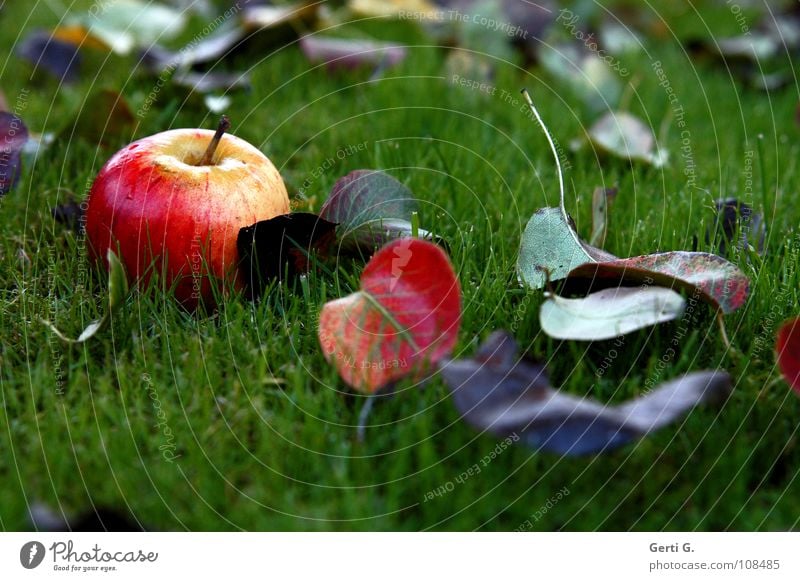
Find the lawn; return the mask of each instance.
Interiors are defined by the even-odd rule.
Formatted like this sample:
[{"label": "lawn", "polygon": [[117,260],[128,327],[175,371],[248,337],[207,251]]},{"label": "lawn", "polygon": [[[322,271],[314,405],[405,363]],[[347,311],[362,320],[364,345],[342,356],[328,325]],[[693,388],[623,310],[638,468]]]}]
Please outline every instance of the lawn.
[{"label": "lawn", "polygon": [[[30,530],[28,506],[38,502],[70,514],[110,506],[154,530],[769,530],[796,529],[800,520],[799,401],[776,372],[772,343],[780,322],[797,314],[800,295],[800,185],[796,84],[769,93],[749,87],[726,66],[686,51],[684,40],[736,34],[740,26],[725,3],[696,10],[641,6],[642,11],[663,23],[660,37],[645,38],[645,49],[619,57],[629,71],[628,109],[652,126],[671,158],[664,169],[567,149],[569,142],[597,117],[567,85],[535,65],[494,60],[489,92],[454,83],[442,49],[412,21],[365,21],[337,26],[336,34],[405,42],[409,46],[406,60],[372,79],[365,69],[335,73],[310,65],[296,46],[233,55],[221,67],[251,72],[251,90],[231,92],[231,132],[259,147],[279,167],[296,210],[317,211],[338,178],[355,169],[383,169],[407,185],[420,201],[420,226],[444,238],[462,288],[463,320],[454,357],[468,357],[494,329],[512,329],[522,349],[548,366],[555,387],[615,403],[640,393],[645,387],[697,369],[726,369],[734,378],[734,391],[724,405],[699,407],[682,420],[632,445],[597,457],[561,457],[514,444],[493,455],[501,440],[474,430],[461,421],[441,378],[376,404],[362,442],[355,435],[363,397],[352,392],[325,360],[317,336],[317,318],[323,303],[357,290],[361,264],[343,263],[332,273],[313,269],[303,284],[275,284],[259,303],[229,295],[215,314],[189,314],[161,292],[132,292],[110,327],[79,347],[62,344],[39,320],[49,319],[73,336],[106,309],[106,275],[90,267],[82,236],[53,221],[51,209],[73,192],[79,201],[108,157],[131,140],[176,127],[215,127],[217,116],[184,89],[166,86],[128,135],[103,143],[61,131],[97,87],[121,91],[135,111],[145,103],[157,80],[141,70],[136,59],[87,50],[78,82],[65,86],[18,57],[14,50],[31,30],[58,26],[64,6],[86,11],[90,2],[0,2],[0,88],[33,133],[54,133],[54,142],[26,162],[20,184],[0,200],[0,393],[0,529]],[[768,230],[764,255],[727,253],[752,280],[748,304],[725,318],[731,349],[725,346],[711,309],[703,307],[673,355],[667,350],[681,323],[662,324],[625,336],[624,343],[557,341],[541,332],[538,315],[544,293],[521,288],[515,269],[522,231],[536,209],[559,204],[556,168],[543,133],[524,111],[519,89],[528,88],[549,129],[565,152],[568,208],[584,238],[591,232],[591,193],[597,186],[617,187],[605,249],[621,257],[668,250],[717,251],[705,232],[714,225],[716,198],[737,197],[765,214]],[[685,115],[683,130],[671,118],[666,84],[673,88]]]}]

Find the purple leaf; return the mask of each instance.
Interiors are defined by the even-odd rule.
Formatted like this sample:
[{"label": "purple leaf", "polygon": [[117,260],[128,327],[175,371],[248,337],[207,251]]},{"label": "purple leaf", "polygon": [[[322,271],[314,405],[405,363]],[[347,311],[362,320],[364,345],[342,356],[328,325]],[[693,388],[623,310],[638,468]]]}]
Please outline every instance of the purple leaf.
[{"label": "purple leaf", "polygon": [[637,440],[679,419],[700,403],[726,396],[731,388],[730,376],[725,372],[706,371],[691,373],[665,383],[645,395],[618,406],[609,406],[595,400],[565,394],[551,387],[545,368],[518,356],[516,342],[505,331],[497,331],[490,336],[472,359],[444,361],[440,366],[443,377],[452,391],[454,404],[464,419],[475,428],[502,437],[517,435],[524,443],[534,448],[564,455],[580,455],[604,452]]},{"label": "purple leaf", "polygon": [[35,31],[27,36],[18,47],[17,54],[37,68],[41,67],[56,78],[67,83],[75,82],[78,78],[81,60],[78,48],[73,44],[53,37],[49,32],[41,31]]},{"label": "purple leaf", "polygon": [[28,130],[24,123],[18,116],[8,112],[0,112],[0,195],[4,195],[14,187],[18,181],[21,167],[21,152],[28,139]]}]

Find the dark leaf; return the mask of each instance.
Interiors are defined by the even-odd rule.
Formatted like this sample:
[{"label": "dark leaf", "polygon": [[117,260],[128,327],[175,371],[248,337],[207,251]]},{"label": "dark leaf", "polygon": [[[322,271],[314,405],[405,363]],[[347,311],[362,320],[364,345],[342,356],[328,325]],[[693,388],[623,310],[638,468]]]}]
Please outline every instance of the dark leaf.
[{"label": "dark leaf", "polygon": [[605,405],[595,400],[565,394],[551,387],[544,367],[519,357],[514,340],[506,332],[498,331],[491,335],[472,359],[444,361],[440,365],[440,370],[453,395],[454,404],[464,419],[475,428],[502,437],[515,437],[533,448],[565,455],[580,455],[604,452],[637,440],[679,419],[698,404],[727,396],[731,388],[730,376],[723,372],[706,371],[691,373],[657,387],[649,393],[618,406]]},{"label": "dark leaf", "polygon": [[[320,216],[339,225],[336,231],[340,246],[337,252],[344,254],[363,252],[368,254],[393,239],[412,235],[412,214],[417,208],[417,202],[409,188],[391,176],[383,172],[374,170],[355,170],[338,180],[321,209]],[[418,237],[433,238],[430,233],[420,229]]]},{"label": "dark leaf", "polygon": [[266,286],[274,279],[282,279],[286,275],[290,278],[308,271],[309,267],[309,257],[315,254],[324,255],[335,240],[335,224],[314,214],[306,213],[292,213],[265,220],[241,229],[237,239],[237,246],[240,258],[240,276],[246,286],[248,296],[254,299],[261,296]]},{"label": "dark leaf", "polygon": [[38,503],[31,506],[30,511],[30,517],[32,528],[39,532],[137,532],[146,530],[130,512],[104,507],[99,507],[72,517],[66,518],[62,512],[57,512],[43,504]]},{"label": "dark leaf", "polygon": [[9,112],[0,111],[0,197],[10,191],[18,182],[21,170],[21,153],[29,137],[28,130],[21,118]]},{"label": "dark leaf", "polygon": [[[739,250],[747,250],[751,247],[759,253],[763,254],[766,230],[762,215],[754,211],[749,205],[734,198],[729,198],[722,200],[717,200],[715,204],[717,212],[715,227],[713,232],[716,236],[716,243],[721,254],[725,254],[730,243]],[[707,241],[712,237],[707,233]]]},{"label": "dark leaf", "polygon": [[29,34],[17,48],[17,54],[37,68],[41,67],[56,78],[67,83],[75,82],[78,78],[81,59],[77,47],[73,44],[58,39],[43,31],[36,31]]},{"label": "dark leaf", "polygon": [[775,346],[777,361],[784,379],[800,396],[800,317],[784,322],[778,333]]},{"label": "dark leaf", "polygon": [[68,201],[53,208],[51,212],[55,221],[63,225],[67,228],[77,233],[81,233],[84,226],[85,216],[84,207],[73,199],[69,199]]},{"label": "dark leaf", "polygon": [[246,36],[246,31],[235,19],[229,19],[209,34],[192,43],[185,46],[180,51],[171,51],[156,44],[148,47],[142,55],[143,65],[148,69],[157,73],[167,69],[188,69],[196,65],[217,62],[233,50]]},{"label": "dark leaf", "polygon": [[457,340],[461,317],[461,296],[459,283],[449,259],[442,249],[432,243],[415,238],[404,238],[389,243],[374,255],[362,273],[360,290],[346,297],[326,303],[320,315],[318,334],[326,359],[335,366],[345,382],[355,390],[366,393],[374,393],[403,377],[423,378],[427,373],[429,366],[449,355]]},{"label": "dark leaf", "polygon": [[676,251],[660,253],[597,263],[586,263],[575,268],[567,274],[568,283],[566,290],[573,291],[578,286],[583,285],[590,290],[602,287],[625,285],[653,285],[684,290],[691,294],[697,294],[707,302],[727,314],[739,308],[746,302],[749,291],[749,279],[737,266],[718,256],[709,253]]}]

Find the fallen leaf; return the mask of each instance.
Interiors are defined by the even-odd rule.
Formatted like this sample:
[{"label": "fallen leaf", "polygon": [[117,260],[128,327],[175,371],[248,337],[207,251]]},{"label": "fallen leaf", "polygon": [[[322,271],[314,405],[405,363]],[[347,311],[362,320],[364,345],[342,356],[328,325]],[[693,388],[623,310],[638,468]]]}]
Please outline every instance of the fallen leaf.
[{"label": "fallen leaf", "polygon": [[676,319],[683,313],[686,303],[681,295],[667,288],[655,287],[616,287],[602,290],[582,298],[573,299],[552,295],[542,304],[540,311],[540,322],[542,330],[551,337],[562,340],[594,341],[610,339],[654,325]]},{"label": "fallen leaf", "polygon": [[[137,0],[115,0],[111,2],[102,2],[95,4],[96,10],[91,10],[86,13],[69,17],[65,21],[65,25],[76,38],[80,37],[80,31],[117,54],[124,56],[130,54],[133,49],[139,47],[148,47],[158,42],[175,38],[184,28],[187,20],[185,14],[166,5],[157,2]],[[58,28],[54,34],[58,35]]]},{"label": "fallen leaf", "polygon": [[63,204],[58,205],[51,210],[52,215],[55,221],[63,225],[67,228],[77,233],[81,233],[85,220],[85,213],[84,206],[80,204],[70,195],[68,195],[68,201]]},{"label": "fallen leaf", "polygon": [[249,89],[251,85],[249,74],[236,72],[212,71],[203,72],[187,71],[177,71],[171,78],[171,82],[176,85],[188,88],[199,93],[207,93],[220,90]]},{"label": "fallen leaf", "polygon": [[299,43],[302,51],[311,64],[325,64],[329,70],[342,69],[355,69],[366,66],[388,68],[396,65],[405,59],[407,52],[404,46],[396,44],[362,40],[351,40],[313,35],[306,35],[300,39]]},{"label": "fallen leaf", "polygon": [[54,37],[49,32],[35,31],[26,36],[18,47],[16,52],[19,56],[33,65],[35,69],[41,67],[57,79],[67,83],[74,83],[78,78],[81,61],[77,46]]},{"label": "fallen leaf", "polygon": [[[341,178],[335,183],[320,212],[321,217],[338,224],[337,235],[339,242],[338,252],[342,254],[359,253],[371,253],[391,240],[412,235],[412,215],[417,209],[417,202],[410,189],[389,174],[375,170],[354,170]],[[432,238],[431,233],[421,229],[417,236],[423,238]]]},{"label": "fallen leaf", "polygon": [[749,291],[749,279],[737,266],[716,255],[698,252],[673,251],[593,263],[587,263],[576,267],[567,274],[568,288],[573,288],[575,283],[586,284],[590,290],[602,286],[636,285],[641,284],[681,289],[691,294],[696,293],[707,302],[726,314],[733,312],[746,302]]},{"label": "fallen leaf", "polygon": [[[648,163],[658,168],[664,166],[667,162],[667,151],[658,148],[652,132],[641,120],[626,112],[607,112],[603,117],[590,127],[587,134],[589,143],[601,152],[625,159]],[[582,144],[579,140],[573,143],[574,150],[580,148]]]},{"label": "fallen leaf", "polygon": [[61,340],[69,344],[77,344],[85,342],[93,337],[109,323],[114,313],[124,301],[129,289],[123,265],[113,251],[109,248],[107,255],[109,277],[108,284],[108,308],[101,318],[90,323],[76,339],[67,338],[52,322],[42,319],[41,322],[47,327]]},{"label": "fallen leaf", "polygon": [[401,17],[412,12],[417,18],[434,19],[438,16],[435,4],[426,0],[348,0],[347,7],[353,16],[360,18],[382,18]]},{"label": "fallen leaf", "polygon": [[569,44],[545,45],[539,50],[539,61],[545,70],[553,76],[569,86],[570,90],[581,99],[595,112],[604,111],[617,107],[622,93],[622,80],[597,54],[576,43]]},{"label": "fallen leaf", "polygon": [[243,26],[234,19],[228,19],[209,34],[193,41],[177,51],[171,51],[159,45],[155,44],[147,48],[142,55],[142,61],[146,68],[156,73],[169,69],[177,70],[186,69],[199,64],[216,63],[231,52],[247,35]]},{"label": "fallen leaf", "polygon": [[17,184],[21,171],[21,154],[28,140],[28,129],[20,117],[8,112],[0,111],[0,196],[6,194]]},{"label": "fallen leaf", "polygon": [[549,0],[539,0],[535,2],[520,2],[516,0],[439,0],[435,3],[442,8],[436,16],[422,20],[438,41],[443,44],[454,44],[466,49],[478,50],[498,58],[513,59],[515,55],[509,50],[516,47],[529,62],[536,60],[542,45],[542,37],[555,20],[558,13],[556,5]]},{"label": "fallen leaf", "polygon": [[435,244],[415,238],[404,238],[389,243],[373,256],[361,275],[361,290],[346,297],[326,303],[320,315],[318,334],[326,359],[335,366],[343,380],[355,390],[365,393],[374,393],[403,377],[423,378],[431,365],[449,355],[456,342],[461,318],[460,286],[447,255]]},{"label": "fallen leaf", "polygon": [[785,381],[800,395],[800,318],[796,318],[784,322],[777,335],[775,350],[778,364]]},{"label": "fallen leaf", "polygon": [[95,144],[99,143],[112,146],[130,142],[136,125],[134,115],[125,97],[115,90],[109,89],[100,89],[90,94],[82,105],[76,116],[58,135],[59,140],[71,140],[78,137]]},{"label": "fallen leaf", "polygon": [[[490,88],[494,88],[494,66],[487,56],[466,50],[452,49],[446,58],[444,67],[450,83],[457,87],[464,80],[478,83],[479,90],[470,92],[470,94],[490,98]],[[480,90],[482,85],[484,90]]]},{"label": "fallen leaf", "polygon": [[711,233],[707,233],[707,241],[713,236],[721,254],[725,254],[728,249],[728,244],[734,242],[734,247],[740,250],[747,250],[751,248],[761,255],[764,249],[766,230],[762,214],[754,211],[749,205],[734,198],[729,198],[722,200],[716,200],[715,205],[717,212],[714,229]]},{"label": "fallen leaf", "polygon": [[552,388],[544,366],[519,357],[514,340],[506,332],[498,331],[490,336],[472,359],[442,361],[439,366],[442,375],[452,392],[454,404],[465,421],[477,429],[502,437],[516,438],[535,449],[565,455],[580,455],[601,453],[635,441],[679,419],[700,403],[723,398],[731,391],[731,377],[725,372],[707,371],[691,373],[660,385],[647,394],[617,406],[605,405],[595,400],[566,394]]},{"label": "fallen leaf", "polygon": [[598,38],[603,49],[607,53],[613,55],[628,55],[641,52],[644,45],[641,38],[631,27],[616,20],[608,20],[602,23],[598,32]]},{"label": "fallen leaf", "polygon": [[617,193],[617,188],[608,188],[598,187],[593,191],[592,202],[592,234],[589,244],[593,246],[599,245],[601,246],[605,243],[608,227],[608,209],[611,202],[615,197]]},{"label": "fallen leaf", "polygon": [[274,34],[276,29],[288,27],[308,28],[316,16],[320,3],[316,2],[303,1],[284,5],[274,5],[270,4],[245,6],[241,19],[242,25],[247,32],[252,32],[268,30]]},{"label": "fallen leaf", "polygon": [[209,94],[204,96],[204,103],[210,112],[216,114],[221,114],[228,110],[233,101],[231,97],[227,95],[213,95]]},{"label": "fallen leaf", "polygon": [[564,279],[570,271],[583,264],[613,260],[614,256],[604,251],[591,246],[579,238],[571,222],[567,221],[561,208],[543,208],[534,213],[523,232],[517,264],[517,271],[521,280],[531,288],[543,288],[548,280],[554,281]]},{"label": "fallen leaf", "polygon": [[122,512],[112,508],[98,507],[74,516],[66,517],[62,511],[55,511],[48,506],[40,503],[33,503],[30,508],[30,518],[33,529],[39,532],[134,532],[146,530],[138,522],[134,516],[126,511]]},{"label": "fallen leaf", "polygon": [[306,213],[293,213],[258,222],[248,227],[240,229],[237,240],[237,247],[240,258],[240,276],[246,287],[247,295],[254,299],[260,297],[272,279],[283,279],[284,275],[290,278],[308,271],[310,256],[320,253],[324,255],[335,239],[334,233],[336,225],[314,214]]}]

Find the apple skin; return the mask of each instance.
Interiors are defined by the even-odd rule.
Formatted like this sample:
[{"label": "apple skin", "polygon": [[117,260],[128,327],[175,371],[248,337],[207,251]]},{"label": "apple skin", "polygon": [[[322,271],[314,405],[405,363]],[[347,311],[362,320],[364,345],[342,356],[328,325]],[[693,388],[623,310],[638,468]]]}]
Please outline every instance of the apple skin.
[{"label": "apple skin", "polygon": [[163,289],[175,288],[175,298],[188,309],[215,304],[212,282],[224,290],[231,281],[236,289],[244,284],[238,273],[237,238],[240,228],[290,212],[288,194],[279,172],[266,156],[246,141],[228,134],[223,135],[210,164],[197,166],[214,135],[214,131],[199,129],[175,129],[144,138],[129,145],[114,155],[102,168],[90,190],[85,224],[88,249],[92,261],[105,263],[106,251],[110,248],[116,252],[124,265],[130,281],[146,285],[154,272],[162,273],[160,283]]}]

